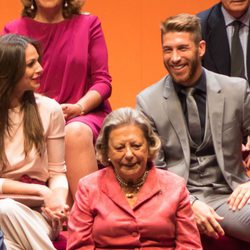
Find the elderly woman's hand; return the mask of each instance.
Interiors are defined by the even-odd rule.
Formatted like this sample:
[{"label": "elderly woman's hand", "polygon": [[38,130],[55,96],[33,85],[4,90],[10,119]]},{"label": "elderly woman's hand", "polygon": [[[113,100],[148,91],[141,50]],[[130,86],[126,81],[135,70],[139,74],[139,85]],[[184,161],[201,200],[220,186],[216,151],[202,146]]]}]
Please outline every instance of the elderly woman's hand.
[{"label": "elderly woman's hand", "polygon": [[58,189],[52,190],[48,188],[43,192],[44,202],[44,206],[42,209],[43,215],[51,222],[52,230],[53,228],[53,233],[56,235],[60,232],[62,228],[62,224],[68,220],[69,211],[69,207],[65,202],[65,201],[60,194],[60,189]]},{"label": "elderly woman's hand", "polygon": [[200,232],[214,238],[218,239],[220,235],[221,236],[224,235],[224,231],[218,222],[219,221],[224,219],[220,216],[214,211],[215,210],[203,202],[198,200],[197,200],[193,203],[192,207],[193,213],[194,211],[195,218],[198,228]]},{"label": "elderly woman's hand", "polygon": [[65,204],[63,209],[59,210],[60,209],[53,210],[47,207],[43,207],[42,210],[43,214],[51,223],[52,228],[53,232],[54,235],[58,235],[61,230],[62,230],[62,226],[64,222],[67,222],[69,213],[69,206]]}]

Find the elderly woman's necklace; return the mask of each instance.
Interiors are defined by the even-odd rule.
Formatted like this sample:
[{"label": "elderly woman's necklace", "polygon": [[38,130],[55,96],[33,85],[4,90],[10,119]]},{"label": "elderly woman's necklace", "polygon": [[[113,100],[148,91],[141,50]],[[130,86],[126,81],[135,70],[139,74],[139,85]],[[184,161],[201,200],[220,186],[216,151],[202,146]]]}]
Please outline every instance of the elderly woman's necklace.
[{"label": "elderly woman's necklace", "polygon": [[126,182],[120,177],[116,171],[115,170],[115,174],[116,178],[120,185],[123,189],[125,193],[126,198],[130,199],[134,198],[134,196],[138,193],[140,188],[144,183],[148,174],[148,171],[145,171],[142,177],[135,183],[130,182]]}]

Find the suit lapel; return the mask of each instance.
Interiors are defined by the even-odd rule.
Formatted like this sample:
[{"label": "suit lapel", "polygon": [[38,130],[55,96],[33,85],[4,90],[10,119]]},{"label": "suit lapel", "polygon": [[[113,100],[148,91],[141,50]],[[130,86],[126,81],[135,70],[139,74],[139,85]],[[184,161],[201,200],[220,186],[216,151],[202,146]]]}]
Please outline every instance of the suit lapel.
[{"label": "suit lapel", "polygon": [[211,56],[212,57],[217,69],[218,69],[218,72],[223,74],[230,75],[230,52],[228,40],[226,31],[225,27],[225,23],[223,15],[221,11],[221,6],[219,3],[213,10],[208,20],[209,34],[208,32],[207,39],[207,46],[208,52]]},{"label": "suit lapel", "polygon": [[171,122],[172,126],[176,133],[178,137],[182,147],[187,167],[190,163],[190,149],[188,137],[187,135],[188,133],[186,125],[185,120],[180,102],[175,90],[172,82],[170,77],[169,76],[166,80],[166,87],[164,91],[163,95],[166,101],[165,105],[164,106],[166,110],[167,114],[167,116]]},{"label": "suit lapel", "polygon": [[134,210],[146,201],[150,199],[161,191],[160,182],[159,182],[156,170],[156,168],[154,167],[150,170],[144,185],[142,187],[138,195],[138,198],[134,208]]},{"label": "suit lapel", "polygon": [[102,192],[103,192],[118,206],[127,213],[134,217],[134,210],[146,201],[150,199],[154,196],[160,192],[161,188],[158,179],[156,171],[156,168],[153,166],[151,170],[150,170],[145,183],[138,194],[138,199],[133,209],[130,207],[119,184],[116,179],[114,172],[111,168],[112,167],[107,167],[105,175],[103,176],[102,187],[101,186]]},{"label": "suit lapel", "polygon": [[221,93],[221,88],[216,78],[209,71],[205,70],[206,74],[207,90],[207,98],[208,110],[210,125],[213,143],[218,162],[220,166],[224,166],[224,161],[222,147],[222,127],[223,123],[224,107],[224,97]]},{"label": "suit lapel", "polygon": [[103,193],[104,193],[119,207],[124,211],[134,217],[134,214],[127,201],[122,190],[122,189],[116,179],[113,169],[110,167],[106,167],[106,172],[104,176],[103,177],[102,186],[101,188]]}]

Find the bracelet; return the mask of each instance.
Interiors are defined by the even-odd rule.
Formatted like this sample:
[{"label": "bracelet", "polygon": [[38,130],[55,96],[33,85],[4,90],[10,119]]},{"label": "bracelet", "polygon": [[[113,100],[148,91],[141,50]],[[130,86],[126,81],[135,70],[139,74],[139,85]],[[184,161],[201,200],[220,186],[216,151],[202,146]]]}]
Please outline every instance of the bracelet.
[{"label": "bracelet", "polygon": [[80,103],[76,103],[76,104],[80,109],[80,115],[83,115],[84,113],[83,107]]},{"label": "bracelet", "polygon": [[190,199],[190,203],[192,207],[193,205],[195,202],[195,201],[200,200],[195,196],[191,196]]}]

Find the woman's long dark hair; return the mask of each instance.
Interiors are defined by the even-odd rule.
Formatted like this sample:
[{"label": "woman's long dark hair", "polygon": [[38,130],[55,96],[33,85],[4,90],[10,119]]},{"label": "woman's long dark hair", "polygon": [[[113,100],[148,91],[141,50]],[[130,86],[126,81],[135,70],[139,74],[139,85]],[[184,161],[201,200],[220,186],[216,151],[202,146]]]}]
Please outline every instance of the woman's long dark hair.
[{"label": "woman's long dark hair", "polygon": [[[4,139],[7,132],[10,136],[10,132],[12,127],[12,122],[9,117],[8,113],[10,108],[12,95],[16,86],[25,73],[26,67],[26,50],[29,43],[36,48],[39,54],[39,47],[37,43],[29,38],[14,34],[8,34],[6,35],[0,36],[0,112],[1,116],[0,123],[0,169],[4,168],[8,162],[5,152]],[[23,118],[24,148],[24,152],[26,157],[34,145],[40,156],[44,151],[45,144],[43,132],[44,131],[40,115],[39,114],[33,91],[26,91],[23,96],[21,102],[21,110],[24,114]]]}]

